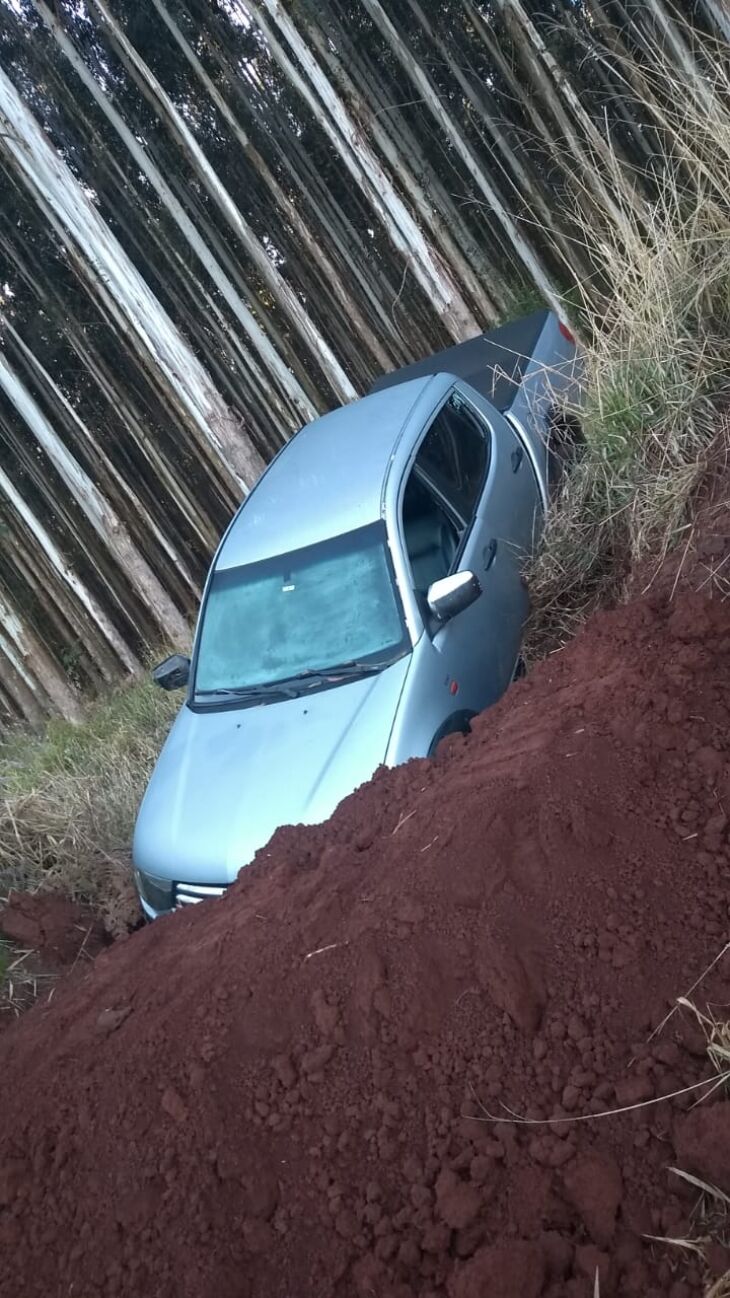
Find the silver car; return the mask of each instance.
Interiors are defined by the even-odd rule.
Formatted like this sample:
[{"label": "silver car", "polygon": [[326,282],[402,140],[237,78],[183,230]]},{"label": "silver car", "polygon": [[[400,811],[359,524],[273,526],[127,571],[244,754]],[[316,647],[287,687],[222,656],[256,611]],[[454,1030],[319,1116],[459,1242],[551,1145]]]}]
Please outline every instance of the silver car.
[{"label": "silver car", "polygon": [[176,654],[153,673],[163,688],[186,688],[186,697],[154,770],[138,816],[133,849],[135,876],[144,912],[149,918],[223,892],[281,824],[321,822],[381,764],[393,765],[431,754],[443,736],[468,729],[470,718],[499,698],[516,674],[528,598],[522,577],[523,561],[535,548],[558,459],[549,437],[559,399],[577,383],[575,340],[554,315],[544,312],[384,377],[370,394],[305,426],[274,459],[233,520],[218,549],[204,591],[191,661]]}]

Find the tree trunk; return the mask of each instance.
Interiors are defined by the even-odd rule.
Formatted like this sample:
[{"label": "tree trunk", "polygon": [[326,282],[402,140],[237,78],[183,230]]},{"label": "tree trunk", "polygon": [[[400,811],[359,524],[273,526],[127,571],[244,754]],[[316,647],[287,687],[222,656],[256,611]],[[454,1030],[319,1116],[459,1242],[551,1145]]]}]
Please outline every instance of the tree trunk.
[{"label": "tree trunk", "polygon": [[487,150],[492,162],[499,166],[516,197],[535,213],[536,223],[567,266],[575,267],[576,251],[566,240],[553,211],[542,195],[531,174],[518,155],[505,127],[503,116],[488,101],[484,86],[469,79],[460,63],[458,56],[434,30],[418,0],[408,0],[411,10],[437,49],[444,63],[459,86],[467,102],[471,104],[478,118],[485,126],[489,136]]},{"label": "tree trunk", "polygon": [[364,7],[387,39],[405,71],[410,77],[427,104],[437,122],[457,151],[469,173],[484,196],[490,208],[504,229],[519,258],[547,301],[551,303],[556,311],[562,311],[561,298],[548,271],[507,210],[501,198],[465,139],[458,124],[444,106],[442,99],[424,71],[413,59],[412,55],[378,0],[363,0]]},{"label": "tree trunk", "polygon": [[730,42],[730,8],[728,7],[727,0],[701,0],[702,7],[704,8],[711,21],[724,40]]},{"label": "tree trunk", "polygon": [[49,142],[4,71],[0,67],[0,146],[56,231],[92,295],[105,305],[122,333],[129,336],[144,365],[189,426],[196,429],[206,445],[228,469],[240,489],[246,491],[258,477],[262,467],[261,459],[249,449],[234,416],[221,400],[210,379],[90,201],[86,193]]},{"label": "tree trunk", "polygon": [[[32,433],[81,509],[117,563],[139,594],[164,636],[173,643],[182,646],[188,642],[190,633],[188,625],[135,545],[122,521],[63,443],[31,395],[0,353],[0,386]],[[75,415],[76,426],[82,428],[84,437],[93,443],[91,435]]]},{"label": "tree trunk", "polygon": [[[305,392],[293,377],[284,361],[269,342],[263,330],[218,262],[148,153],[111,103],[102,87],[93,76],[44,0],[32,0],[60,48],[155,191],[171,217],[278,383],[288,395],[305,420],[313,419],[317,412]],[[264,465],[260,460],[250,475],[248,486],[252,485]]]},{"label": "tree trunk", "polygon": [[[516,47],[521,50],[524,64],[537,84],[546,105],[563,135],[562,139],[553,137],[552,143],[564,172],[570,169],[572,159],[578,164],[576,182],[584,197],[596,206],[597,214],[607,216],[629,249],[635,242],[634,226],[626,211],[635,212],[640,218],[644,211],[644,200],[636,194],[636,187],[616,165],[616,154],[594,125],[568,80],[566,73],[557,63],[519,0],[496,0]],[[608,184],[602,173],[601,163],[607,168]],[[619,202],[614,199],[614,193],[618,194]]]},{"label": "tree trunk", "polygon": [[[350,74],[351,52],[335,53],[328,35],[320,30],[316,19],[307,23],[307,33],[320,58],[341,86],[351,109],[367,136],[375,143],[412,204],[422,226],[438,248],[444,262],[457,276],[458,283],[466,289],[478,310],[482,328],[495,321],[497,313],[496,304],[485,285],[479,279],[450,233],[460,217],[454,211],[438,212],[418,176],[427,177],[428,170],[423,156],[419,161],[416,150],[410,142],[399,149],[389,134],[377,112],[373,111],[372,104],[356,87]],[[403,137],[397,125],[394,134]],[[370,101],[374,97],[371,88]]]},{"label": "tree trunk", "polygon": [[131,675],[138,675],[142,670],[140,662],[121,636],[97,601],[63,556],[43,524],[37,519],[4,470],[0,466],[0,489],[26,526],[34,541],[46,556],[52,566],[70,589],[113,649],[122,664]]},{"label": "tree trunk", "polygon": [[[53,379],[7,319],[0,314],[0,322],[21,353],[28,373],[40,379],[41,387],[47,391],[59,411],[59,419],[84,449],[93,464],[97,480],[106,477],[131,509],[134,522],[143,529],[143,533],[154,538],[167,558],[174,566],[176,574],[188,589],[198,593],[200,587],[188,570],[181,555],[160,528],[152,515],[125,476],[117,470],[112,459],[98,443]],[[149,601],[145,596],[142,586],[137,587],[152,613],[157,606],[165,618],[165,625],[160,625],[163,632],[175,641],[183,628],[186,639],[188,632],[187,623],[175,606],[168,591],[163,588],[152,570],[146,578],[143,568],[141,577],[149,590]],[[113,507],[113,516],[119,515],[119,510]]]},{"label": "tree trunk", "polygon": [[302,219],[295,205],[281,187],[261,154],[251,141],[227,102],[206,72],[200,60],[194,52],[161,0],[151,1],[184,55],[194,70],[201,84],[229,127],[242,150],[264,182],[306,253],[323,276],[322,287],[332,291],[336,299],[351,318],[358,331],[362,345],[368,348],[383,369],[389,368],[390,361],[377,336],[370,328],[361,314],[356,300],[348,293],[324,247]]},{"label": "tree trunk", "polygon": [[16,648],[4,632],[0,623],[0,688],[4,696],[10,700],[16,717],[25,722],[35,729],[40,729],[44,721],[47,710],[47,702],[41,703],[37,696],[37,686],[27,670]]},{"label": "tree trunk", "polygon": [[9,603],[7,594],[0,590],[0,625],[4,641],[1,646],[7,657],[10,646],[15,650],[16,658],[14,665],[35,697],[41,699],[45,695],[59,714],[69,721],[79,722],[83,714],[79,699],[34,630]]},{"label": "tree trunk", "polygon": [[117,413],[131,433],[149,467],[151,480],[158,483],[170,496],[190,530],[205,551],[210,554],[217,544],[218,533],[209,516],[204,512],[185,478],[176,467],[170,465],[160,450],[155,434],[148,427],[141,411],[125,388],[111,372],[101,357],[90,348],[80,328],[69,331],[69,341],[82,362],[88,367],[110,409]]},{"label": "tree trunk", "polygon": [[28,546],[28,534],[18,517],[10,510],[5,510],[4,517],[7,531],[3,541],[7,557],[8,581],[11,572],[27,589],[35,605],[43,611],[43,616],[57,632],[57,641],[78,651],[85,679],[97,691],[100,686],[116,681],[119,675],[118,660],[77,601],[41,552]]},{"label": "tree trunk", "polygon": [[[469,310],[448,270],[434,254],[415,221],[396,192],[388,175],[348,114],[343,104],[291,20],[278,0],[252,0],[251,12],[267,40],[271,53],[313,113],[356,182],[366,195],[395,247],[404,255],[416,278],[428,296],[448,332],[458,341],[480,332],[478,324]],[[316,93],[310,89],[284,50],[261,10],[266,11],[290,45]]]},{"label": "tree trunk", "polygon": [[114,47],[128,71],[180,147],[198,179],[216,204],[230,227],[238,236],[256,270],[305,343],[312,351],[328,375],[331,384],[341,401],[351,401],[358,395],[328,343],[319,332],[291,288],[274,267],[266,252],[198,144],[181,115],[148,66],[130,43],[102,0],[90,0],[91,5],[100,15]]},{"label": "tree trunk", "polygon": [[682,92],[691,91],[697,103],[703,106],[707,111],[712,111],[714,105],[712,85],[708,83],[708,70],[699,64],[683,37],[681,28],[673,18],[668,16],[662,0],[642,0],[646,18],[652,17],[661,36],[658,42],[654,36],[652,43],[657,52],[661,49],[660,57],[664,57],[664,49],[668,49],[679,73]]}]

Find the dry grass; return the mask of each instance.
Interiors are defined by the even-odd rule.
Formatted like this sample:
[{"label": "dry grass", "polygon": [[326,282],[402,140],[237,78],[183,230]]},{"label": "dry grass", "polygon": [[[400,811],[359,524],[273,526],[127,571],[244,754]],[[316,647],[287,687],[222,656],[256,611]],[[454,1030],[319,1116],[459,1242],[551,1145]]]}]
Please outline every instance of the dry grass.
[{"label": "dry grass", "polygon": [[53,983],[53,975],[38,970],[34,952],[20,947],[0,938],[0,1017],[18,1017],[35,1003],[39,996],[50,989]]},{"label": "dry grass", "polygon": [[[719,1188],[680,1168],[669,1167],[668,1172],[696,1190],[698,1196],[692,1213],[693,1233],[685,1238],[649,1237],[689,1254],[697,1256],[706,1267],[707,1251],[712,1244],[719,1244],[726,1248],[730,1243],[730,1197]],[[683,995],[676,1001],[675,1012],[687,1011],[695,1018],[705,1035],[708,1057],[717,1075],[716,1084],[698,1103],[708,1098],[718,1089],[725,1090],[730,1062],[730,1022],[700,1011],[695,1003]],[[708,1274],[705,1286],[705,1298],[730,1298],[730,1270],[715,1279]],[[728,950],[727,944],[696,982],[695,988]]]},{"label": "dry grass", "polygon": [[730,1298],[730,1272],[727,1272],[709,1287],[706,1291],[705,1298]]},{"label": "dry grass", "polygon": [[[727,1247],[730,1230],[730,1199],[718,1188],[677,1168],[669,1168],[670,1172],[698,1191],[698,1198],[693,1211],[694,1234],[687,1238],[647,1237],[699,1258],[707,1270],[706,1255],[711,1245],[718,1244]],[[730,1298],[730,1270],[719,1277],[713,1278],[708,1275],[705,1284],[705,1298]]]},{"label": "dry grass", "polygon": [[589,221],[578,202],[576,237],[589,252],[594,274],[571,293],[573,313],[583,322],[586,362],[584,398],[580,416],[586,443],[549,519],[544,545],[529,574],[534,610],[527,643],[532,657],[548,653],[568,639],[591,611],[620,595],[631,567],[649,557],[657,561],[686,535],[692,497],[717,441],[719,411],[730,397],[730,77],[723,59],[695,96],[677,81],[676,69],[658,47],[646,64],[646,113],[659,122],[671,144],[659,186],[654,178],[654,198],[636,206],[638,177],[614,154],[601,165],[621,215],[597,230],[594,210]]},{"label": "dry grass", "polygon": [[0,747],[0,896],[14,888],[30,891],[53,887],[76,899],[96,905],[112,932],[123,928],[134,902],[129,867],[129,848],[135,815],[149,775],[179,701],[145,681],[121,689],[89,707],[84,723],[79,726],[56,720],[49,722],[42,736],[20,735],[6,739]]}]

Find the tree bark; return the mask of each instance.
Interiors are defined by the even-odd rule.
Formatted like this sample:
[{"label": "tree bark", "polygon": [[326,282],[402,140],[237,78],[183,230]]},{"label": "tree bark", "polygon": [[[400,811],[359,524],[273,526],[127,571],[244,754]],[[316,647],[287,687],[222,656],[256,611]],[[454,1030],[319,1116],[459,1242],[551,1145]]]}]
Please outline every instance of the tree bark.
[{"label": "tree bark", "polygon": [[100,15],[116,51],[132,77],[183,152],[199,180],[218,207],[230,227],[239,238],[256,270],[303,340],[323,365],[338,396],[345,403],[358,395],[329,344],[319,332],[293,291],[273,265],[263,247],[195,139],[181,115],[155,76],[128,39],[102,0],[90,0],[90,4]]},{"label": "tree bark", "polygon": [[104,303],[123,334],[129,335],[146,369],[166,391],[167,398],[231,474],[240,489],[246,491],[258,477],[262,467],[261,458],[251,452],[230,410],[226,407],[206,373],[98,213],[82,188],[41,130],[4,70],[0,67],[0,146],[56,231],[94,297]]},{"label": "tree bark", "polygon": [[[436,257],[415,221],[396,192],[391,180],[358,129],[298,31],[278,0],[252,0],[251,12],[267,40],[271,53],[310,109],[341,157],[343,162],[378,214],[392,243],[405,257],[419,283],[430,298],[447,331],[458,341],[478,333],[479,328],[447,267]],[[312,86],[311,90],[284,50],[264,16],[264,9],[289,44]]]},{"label": "tree bark", "polygon": [[[189,639],[189,626],[134,543],[122,521],[63,443],[29,392],[9,365],[4,355],[0,351],[0,386],[54,466],[60,477],[102,541],[139,594],[164,636],[174,644],[185,645]],[[86,439],[93,443],[91,435],[75,414],[74,419]]]},{"label": "tree bark", "polygon": [[40,703],[45,695],[59,714],[69,721],[79,722],[83,714],[79,699],[36,633],[27,621],[22,620],[17,610],[11,606],[7,593],[0,590],[0,625],[4,642],[0,641],[0,645],[7,657],[13,649],[16,655],[14,666]]},{"label": "tree bark", "polygon": [[126,644],[100,605],[63,556],[47,530],[34,514],[4,470],[0,466],[0,490],[26,526],[34,541],[95,623],[116,654],[119,660],[130,675],[138,675],[142,669],[139,659]]},{"label": "tree bark", "polygon": [[363,0],[364,6],[385,36],[404,69],[428,105],[435,119],[459,154],[468,172],[485,198],[491,210],[503,228],[520,259],[545,298],[559,313],[562,309],[561,298],[549,272],[508,211],[500,196],[467,142],[457,123],[445,107],[431,80],[417,63],[378,0]]}]

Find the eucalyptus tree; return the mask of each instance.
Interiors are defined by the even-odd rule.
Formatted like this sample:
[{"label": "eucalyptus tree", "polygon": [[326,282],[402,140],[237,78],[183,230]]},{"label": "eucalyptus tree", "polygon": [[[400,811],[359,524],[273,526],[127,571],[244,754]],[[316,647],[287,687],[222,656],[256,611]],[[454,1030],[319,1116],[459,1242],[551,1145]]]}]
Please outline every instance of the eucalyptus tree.
[{"label": "eucalyptus tree", "polygon": [[265,464],[303,421],[366,390],[377,373],[477,332],[531,297],[565,310],[564,297],[577,283],[601,302],[611,297],[595,251],[606,237],[630,256],[652,238],[651,213],[667,178],[689,190],[701,183],[720,217],[728,212],[723,183],[725,142],[706,128],[725,86],[730,22],[718,0],[442,0],[205,0],[0,0],[0,622],[0,715],[36,720],[49,709],[75,714],[76,692],[136,671],[150,641],[184,639],[216,537]]},{"label": "eucalyptus tree", "polygon": [[151,370],[159,387],[163,385],[170,404],[188,427],[196,429],[201,449],[225,462],[239,487],[244,490],[259,475],[261,463],[240,434],[240,429],[201,365],[105,222],[101,220],[87,193],[49,142],[6,72],[0,67],[0,149],[35,200],[39,208],[64,247],[80,278],[103,304],[120,331],[132,341],[141,363]]}]

